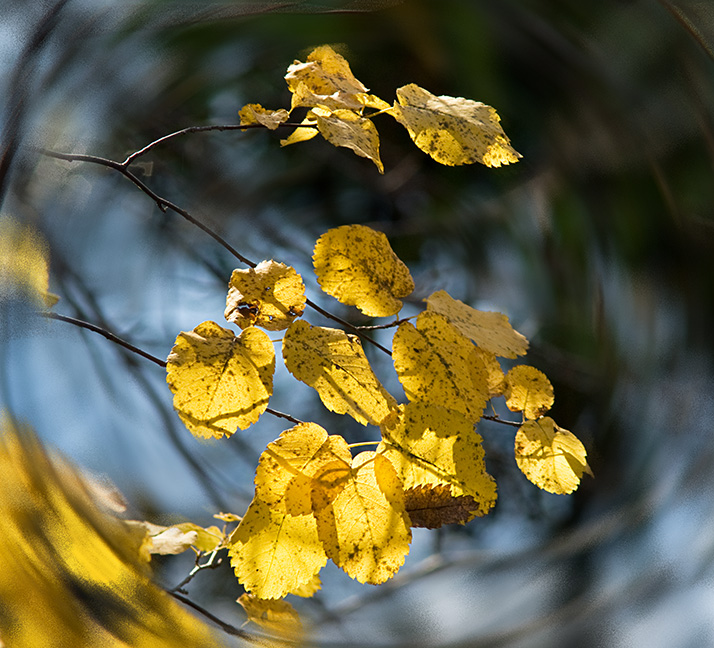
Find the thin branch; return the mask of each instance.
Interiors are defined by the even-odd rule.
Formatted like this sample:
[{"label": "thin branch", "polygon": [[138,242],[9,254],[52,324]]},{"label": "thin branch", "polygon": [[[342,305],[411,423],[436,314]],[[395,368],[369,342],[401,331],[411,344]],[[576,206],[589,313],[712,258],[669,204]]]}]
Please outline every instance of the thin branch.
[{"label": "thin branch", "polygon": [[484,415],[480,418],[505,425],[513,426],[519,428],[524,424],[518,422],[501,419],[498,415]]},{"label": "thin branch", "polygon": [[222,564],[222,557],[215,561],[218,551],[219,550],[215,550],[210,553],[208,560],[204,563],[200,563],[201,553],[196,554],[195,564],[189,573],[187,577],[183,579],[180,583],[169,591],[186,594],[187,593],[184,588],[194,577],[198,572],[207,569],[214,569]]},{"label": "thin branch", "polygon": [[263,639],[234,626],[220,619],[207,610],[197,604],[190,599],[172,590],[164,590],[177,600],[190,607],[204,616],[220,627],[225,633],[256,643],[262,643]]},{"label": "thin branch", "polygon": [[266,408],[266,412],[276,417],[285,419],[290,421],[296,424],[300,424],[304,423],[304,422],[288,414],[275,410],[271,408]]},{"label": "thin branch", "polygon": [[361,331],[367,331],[385,329],[396,327],[410,320],[415,318],[416,316],[399,319],[387,324],[366,326],[355,326],[354,329]]}]

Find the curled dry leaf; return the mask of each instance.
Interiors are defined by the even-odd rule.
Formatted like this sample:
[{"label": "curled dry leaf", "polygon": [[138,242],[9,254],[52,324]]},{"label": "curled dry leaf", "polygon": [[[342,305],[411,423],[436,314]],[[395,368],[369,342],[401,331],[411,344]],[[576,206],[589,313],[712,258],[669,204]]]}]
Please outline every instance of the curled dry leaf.
[{"label": "curled dry leaf", "polygon": [[421,485],[405,491],[405,507],[410,518],[412,527],[419,527],[433,529],[439,528],[445,524],[465,524],[481,513],[481,506],[472,496],[452,496],[450,485]]},{"label": "curled dry leaf", "polygon": [[266,127],[271,130],[277,129],[279,125],[287,121],[289,115],[288,111],[284,109],[272,110],[263,108],[260,104],[248,104],[239,111],[240,123],[242,125],[259,124]]}]

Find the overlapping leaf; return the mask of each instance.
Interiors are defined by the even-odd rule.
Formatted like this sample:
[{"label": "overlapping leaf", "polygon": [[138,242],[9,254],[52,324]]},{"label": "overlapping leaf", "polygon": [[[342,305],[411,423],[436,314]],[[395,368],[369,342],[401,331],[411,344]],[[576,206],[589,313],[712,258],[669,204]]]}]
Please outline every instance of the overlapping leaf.
[{"label": "overlapping leaf", "polygon": [[413,402],[399,407],[399,415],[391,417],[382,426],[383,440],[376,450],[392,462],[406,489],[427,485],[450,485],[452,494],[457,497],[465,495],[473,497],[478,504],[477,516],[486,515],[496,502],[496,484],[485,469],[482,439],[473,429],[473,424],[461,413],[431,404]]},{"label": "overlapping leaf", "polygon": [[402,306],[400,299],[409,295],[414,289],[414,283],[407,267],[395,254],[384,234],[362,225],[350,225],[331,229],[318,239],[313,255],[314,267],[320,285],[325,292],[336,298],[342,303],[355,306],[366,315],[376,317],[390,316],[398,313]]},{"label": "overlapping leaf", "polygon": [[254,423],[265,410],[272,391],[272,380],[275,364],[273,344],[264,332],[252,327],[244,330],[239,337],[215,323],[209,321],[201,324],[192,331],[180,333],[167,360],[167,382],[174,395],[174,407],[184,423],[194,435],[207,438],[229,436],[239,427],[243,430]]},{"label": "overlapping leaf", "polygon": [[524,355],[528,348],[528,342],[526,338],[512,328],[506,316],[498,312],[482,311],[477,310],[452,297],[441,289],[429,296],[426,300],[428,310],[434,311],[441,314],[459,330],[462,334],[471,339],[480,347],[500,357],[515,358],[519,355]]},{"label": "overlapping leaf", "polygon": [[495,354],[480,347],[475,347],[476,355],[480,367],[481,365],[486,373],[489,397],[492,398],[502,395],[506,387],[505,376]]},{"label": "overlapping leaf", "polygon": [[397,89],[397,100],[390,112],[408,131],[415,144],[439,163],[452,166],[479,162],[491,168],[517,162],[521,155],[513,149],[500,124],[500,118],[493,107],[467,99],[434,95],[415,84],[410,84]]},{"label": "overlapping leaf", "polygon": [[405,507],[411,521],[411,526],[433,529],[439,528],[445,524],[465,524],[475,517],[481,508],[478,502],[472,496],[452,496],[450,485],[423,485],[405,490]]},{"label": "overlapping leaf", "polygon": [[287,121],[289,114],[287,110],[283,109],[274,110],[266,109],[259,104],[248,104],[239,111],[240,123],[242,125],[259,124],[266,127],[271,130],[277,129],[279,125]]},{"label": "overlapping leaf", "polygon": [[477,348],[441,315],[435,312],[425,311],[418,316],[415,326],[406,321],[400,325],[393,339],[393,356],[395,368],[408,400],[421,401],[437,404],[448,404],[451,409],[461,412],[473,423],[479,420],[489,395],[488,375],[483,362],[477,354]]},{"label": "overlapping leaf", "polygon": [[337,494],[331,489],[324,491],[317,487],[313,492],[318,533],[328,556],[351,577],[363,583],[379,584],[391,578],[402,565],[409,550],[411,535],[408,517],[404,508],[404,496],[401,483],[391,463],[381,456],[373,452],[362,452],[353,459],[352,467]]},{"label": "overlapping leaf", "polygon": [[254,268],[234,270],[230,280],[226,303],[225,316],[228,321],[235,323],[243,329],[254,325],[270,330],[282,330],[303,313],[306,304],[305,289],[302,279],[295,269],[284,264],[265,260]]},{"label": "overlapping leaf", "polygon": [[246,613],[248,621],[252,622],[271,633],[293,639],[300,638],[303,631],[302,623],[296,610],[286,600],[262,599],[250,593],[244,593],[237,600]]},{"label": "overlapping leaf", "polygon": [[348,414],[361,423],[378,425],[390,412],[396,403],[374,375],[358,339],[338,329],[314,327],[303,321],[296,321],[288,329],[283,340],[283,354],[286,366],[296,378],[314,388],[327,408],[340,414]]},{"label": "overlapping leaf", "polygon": [[533,367],[526,365],[518,365],[509,370],[505,377],[506,387],[504,391],[508,408],[513,411],[523,411],[526,418],[531,419],[536,419],[550,409],[554,402],[554,391],[552,385],[544,373]]},{"label": "overlapping leaf", "polygon": [[568,494],[576,490],[584,473],[592,474],[586,460],[586,450],[578,438],[570,432],[558,427],[550,416],[535,420],[526,421],[518,431],[515,438],[515,454],[517,465],[530,481],[542,489],[555,494]]}]

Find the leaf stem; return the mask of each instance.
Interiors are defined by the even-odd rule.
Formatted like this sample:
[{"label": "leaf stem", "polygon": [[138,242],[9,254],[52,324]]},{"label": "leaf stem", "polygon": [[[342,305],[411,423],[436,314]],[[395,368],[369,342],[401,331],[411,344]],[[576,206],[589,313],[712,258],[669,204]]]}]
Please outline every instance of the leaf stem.
[{"label": "leaf stem", "polygon": [[519,428],[524,424],[518,422],[501,419],[498,415],[484,415],[480,418],[484,419],[505,425],[513,426]]},{"label": "leaf stem", "polygon": [[347,445],[349,449],[360,447],[374,445],[380,445],[378,444],[382,441],[368,441],[364,442],[360,442]]},{"label": "leaf stem", "polygon": [[219,550],[217,549],[210,553],[208,560],[204,563],[200,563],[200,559],[203,554],[200,551],[196,556],[195,564],[185,579],[169,591],[187,594],[183,587],[190,582],[199,571],[207,569],[216,569],[222,562],[222,558],[215,560]]}]

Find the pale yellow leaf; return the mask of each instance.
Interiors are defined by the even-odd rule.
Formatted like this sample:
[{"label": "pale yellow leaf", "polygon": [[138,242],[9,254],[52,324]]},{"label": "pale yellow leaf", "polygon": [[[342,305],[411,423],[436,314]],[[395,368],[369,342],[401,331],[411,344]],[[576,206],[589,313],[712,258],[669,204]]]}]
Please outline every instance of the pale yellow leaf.
[{"label": "pale yellow leaf", "polygon": [[439,405],[447,404],[452,409],[463,413],[472,423],[476,423],[480,418],[489,395],[488,375],[477,353],[477,348],[441,315],[430,311],[424,311],[418,317],[415,326],[408,322],[401,323],[393,339],[393,352],[394,366],[409,401],[422,401]]},{"label": "pale yellow leaf", "polygon": [[570,432],[558,427],[550,416],[535,420],[526,421],[518,431],[515,438],[515,456],[518,467],[530,481],[542,489],[555,494],[568,494],[576,490],[584,473],[592,474],[586,460],[586,451],[582,443]]},{"label": "pale yellow leaf", "polygon": [[255,325],[272,331],[286,329],[293,320],[303,314],[306,305],[305,289],[302,279],[294,268],[281,263],[266,260],[258,264],[255,268],[234,270],[230,280],[226,303],[225,316],[228,321],[235,323],[243,329]]},{"label": "pale yellow leaf", "polygon": [[506,387],[505,382],[505,376],[495,354],[481,347],[476,347],[476,356],[480,365],[486,371],[489,396],[491,398],[502,395]]},{"label": "pale yellow leaf", "polygon": [[397,99],[390,113],[407,129],[412,139],[419,148],[441,164],[453,166],[478,162],[490,167],[517,162],[521,155],[513,149],[500,124],[500,118],[493,108],[480,102],[447,96],[436,96],[413,83],[397,89]]},{"label": "pale yellow leaf", "polygon": [[266,109],[259,104],[248,104],[239,111],[240,123],[242,125],[259,124],[266,127],[271,130],[277,129],[279,125],[287,121],[289,114],[287,110],[283,109],[272,110]]},{"label": "pale yellow leaf", "polygon": [[518,365],[509,370],[505,377],[506,385],[504,392],[507,407],[512,411],[523,411],[526,419],[536,419],[550,409],[554,402],[554,391],[552,385],[544,373],[533,367],[525,365]]},{"label": "pale yellow leaf", "polygon": [[316,243],[313,256],[314,267],[320,285],[325,292],[347,305],[354,305],[367,316],[382,317],[398,314],[402,306],[400,299],[409,295],[414,289],[414,283],[407,267],[396,255],[384,234],[362,225],[347,225],[332,229],[321,236]]},{"label": "pale yellow leaf", "polygon": [[479,311],[450,296],[445,291],[441,290],[429,296],[426,300],[428,309],[440,313],[459,330],[462,334],[471,339],[480,347],[500,357],[515,358],[519,355],[524,355],[528,348],[528,340],[512,328],[507,317],[501,313],[488,311]]},{"label": "pale yellow leaf", "polygon": [[192,544],[197,550],[205,553],[209,553],[221,547],[225,540],[225,535],[218,527],[214,526],[204,528],[194,523],[188,522],[184,522],[173,526],[184,532],[188,533],[192,532],[196,534],[196,539]]},{"label": "pale yellow leaf", "polygon": [[315,595],[322,587],[322,583],[319,574],[315,574],[311,580],[292,591],[289,593],[292,595],[304,598],[309,598]]},{"label": "pale yellow leaf", "polygon": [[450,485],[454,496],[472,496],[478,505],[475,515],[484,516],[494,506],[496,499],[496,485],[493,479],[485,470],[484,455],[481,436],[474,431],[472,423],[461,413],[431,404],[413,402],[399,407],[399,415],[388,419],[382,426],[383,440],[376,450],[392,462],[406,489],[427,485]]},{"label": "pale yellow leaf", "polygon": [[237,600],[246,613],[249,621],[254,623],[271,633],[287,638],[298,639],[302,636],[303,630],[302,623],[296,610],[287,601],[281,600],[259,598],[252,593],[244,593]]},{"label": "pale yellow leaf", "polygon": [[348,336],[343,330],[313,326],[303,321],[296,321],[288,329],[284,337],[282,348],[286,367],[297,379],[307,384],[317,391],[323,403],[329,410],[342,414],[348,414],[363,425],[369,424],[378,425],[387,416],[396,404],[395,400],[384,388],[374,374],[364,353],[359,339],[354,336]]},{"label": "pale yellow leaf", "polygon": [[167,360],[167,382],[174,395],[174,407],[184,423],[194,435],[204,438],[230,436],[238,427],[244,429],[255,423],[266,408],[272,391],[272,380],[275,364],[273,344],[264,332],[253,327],[244,330],[239,337],[215,323],[210,321],[200,324],[192,332],[181,332]]},{"label": "pale yellow leaf", "polygon": [[[373,452],[362,452],[354,458],[351,470],[341,491],[334,497],[330,493],[315,512],[319,536],[329,557],[351,577],[363,583],[380,584],[391,578],[401,567],[409,550],[411,535],[408,517],[404,508],[404,497],[401,484],[392,465],[383,457]],[[313,500],[320,500],[322,494],[319,489],[314,491]]]},{"label": "pale yellow leaf", "polygon": [[349,465],[352,457],[346,441],[338,435],[329,436],[323,428],[314,423],[302,423],[283,432],[278,439],[268,445],[260,457],[255,477],[256,497],[267,504],[273,511],[295,515],[303,515],[312,513],[311,494],[313,476],[322,466],[340,458]]},{"label": "pale yellow leaf", "polygon": [[229,553],[236,576],[245,589],[260,598],[281,598],[310,581],[326,563],[327,558],[318,534],[315,518],[311,515],[294,516],[274,511],[262,501],[254,499],[241,522],[230,538]]},{"label": "pale yellow leaf", "polygon": [[377,167],[380,173],[384,173],[384,168],[379,155],[379,135],[376,128],[370,119],[363,118],[354,111],[343,109],[328,110],[316,107],[312,112],[316,116],[318,129],[325,139],[335,146],[350,148],[358,155],[372,160]]},{"label": "pale yellow leaf", "polygon": [[191,547],[197,541],[198,535],[195,530],[190,530],[184,531],[175,526],[171,526],[157,534],[150,537],[151,542],[150,553],[163,555],[172,554],[179,554]]}]

